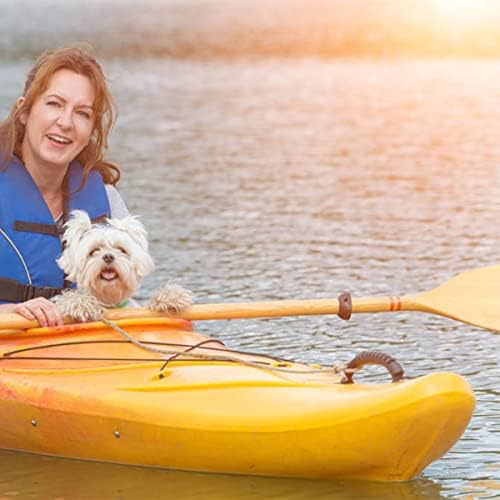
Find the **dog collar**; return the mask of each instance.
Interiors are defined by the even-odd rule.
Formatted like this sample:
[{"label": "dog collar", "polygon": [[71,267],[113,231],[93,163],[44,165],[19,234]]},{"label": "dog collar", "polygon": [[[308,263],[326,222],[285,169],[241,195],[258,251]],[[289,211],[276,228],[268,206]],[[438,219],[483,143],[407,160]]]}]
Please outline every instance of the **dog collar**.
[{"label": "dog collar", "polygon": [[109,306],[105,306],[109,309],[116,308],[123,308],[127,306],[129,302],[129,301],[127,298],[126,300],[118,304],[113,305]]}]

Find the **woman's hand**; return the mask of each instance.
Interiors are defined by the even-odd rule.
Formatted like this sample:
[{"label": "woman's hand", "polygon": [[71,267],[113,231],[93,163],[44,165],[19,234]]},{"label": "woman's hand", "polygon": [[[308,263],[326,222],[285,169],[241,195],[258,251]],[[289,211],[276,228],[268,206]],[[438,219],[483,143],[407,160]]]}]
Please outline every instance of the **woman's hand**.
[{"label": "woman's hand", "polygon": [[22,303],[14,304],[12,311],[21,315],[29,320],[37,320],[42,327],[53,326],[60,326],[64,324],[63,317],[56,304],[45,298],[41,297],[38,297]]}]

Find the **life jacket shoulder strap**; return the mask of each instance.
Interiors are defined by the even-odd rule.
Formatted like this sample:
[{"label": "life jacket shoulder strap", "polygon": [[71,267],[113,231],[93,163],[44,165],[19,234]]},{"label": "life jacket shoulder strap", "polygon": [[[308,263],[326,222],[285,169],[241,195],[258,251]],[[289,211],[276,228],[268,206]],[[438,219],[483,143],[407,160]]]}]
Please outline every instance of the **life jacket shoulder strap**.
[{"label": "life jacket shoulder strap", "polygon": [[53,224],[48,224],[36,223],[25,221],[16,220],[13,225],[14,230],[22,232],[26,232],[42,234],[54,236],[59,236],[62,232],[57,225]]},{"label": "life jacket shoulder strap", "polygon": [[[64,233],[64,229],[57,224],[48,224],[29,222],[30,221],[15,220],[13,226],[14,230],[22,232],[26,232],[42,234],[54,236],[59,236]],[[95,224],[96,223],[103,222],[107,217],[106,213],[102,215],[98,216],[91,219],[91,222]]]}]

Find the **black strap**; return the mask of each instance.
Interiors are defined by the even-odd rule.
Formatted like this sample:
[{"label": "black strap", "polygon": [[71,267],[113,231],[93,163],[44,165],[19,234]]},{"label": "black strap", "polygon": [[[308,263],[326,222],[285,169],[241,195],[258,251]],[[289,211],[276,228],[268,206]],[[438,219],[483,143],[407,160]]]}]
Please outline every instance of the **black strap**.
[{"label": "black strap", "polygon": [[57,225],[51,224],[46,224],[29,222],[16,220],[13,226],[14,230],[22,232],[27,232],[44,234],[54,236],[59,236],[63,232]]},{"label": "black strap", "polygon": [[24,302],[36,297],[44,297],[49,299],[61,293],[63,289],[59,288],[45,287],[38,287],[27,284],[23,284],[16,280],[7,278],[0,278],[0,300],[15,303]]},{"label": "black strap", "polygon": [[[13,226],[14,230],[22,232],[27,232],[43,234],[59,237],[64,231],[64,229],[54,224],[47,224],[37,223],[25,221],[16,220]],[[92,223],[97,223],[102,222],[108,217],[104,214],[99,216],[92,219],[91,220]]]},{"label": "black strap", "polygon": [[95,224],[103,222],[107,219],[110,218],[105,214],[98,216],[91,219],[92,224]]}]

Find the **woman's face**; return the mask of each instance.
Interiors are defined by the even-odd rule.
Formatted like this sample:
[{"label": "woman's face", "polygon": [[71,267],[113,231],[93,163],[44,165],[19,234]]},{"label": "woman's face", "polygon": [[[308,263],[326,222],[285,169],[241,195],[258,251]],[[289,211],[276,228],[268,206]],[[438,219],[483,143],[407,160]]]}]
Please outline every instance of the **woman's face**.
[{"label": "woman's face", "polygon": [[[89,142],[95,124],[95,114],[93,107],[95,96],[94,89],[88,77],[63,69],[56,72],[50,79],[48,87],[35,101],[30,111],[21,116],[21,121],[25,126],[25,133],[22,144],[23,161],[29,167],[66,169],[70,162],[77,157]],[[22,104],[24,98],[20,98],[18,105]]]}]

